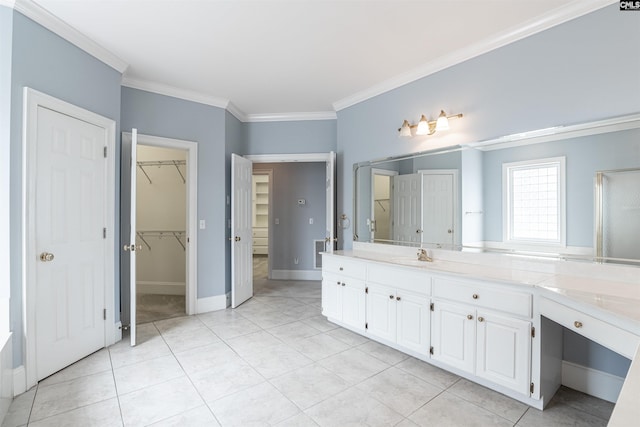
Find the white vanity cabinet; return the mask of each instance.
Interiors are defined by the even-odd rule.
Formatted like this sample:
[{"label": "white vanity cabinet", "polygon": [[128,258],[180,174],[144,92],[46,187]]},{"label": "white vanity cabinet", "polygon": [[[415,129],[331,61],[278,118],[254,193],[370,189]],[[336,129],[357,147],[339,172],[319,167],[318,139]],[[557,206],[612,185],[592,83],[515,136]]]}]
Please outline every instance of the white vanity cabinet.
[{"label": "white vanity cabinet", "polygon": [[530,393],[531,372],[532,298],[531,293],[514,291],[490,284],[436,278],[433,285],[432,352],[432,359],[472,374],[526,395]]},{"label": "white vanity cabinet", "polygon": [[324,255],[323,260],[322,303],[322,314],[332,320],[340,323],[356,331],[364,333],[366,324],[365,315],[365,275],[366,267],[365,263],[339,257],[333,257]]},{"label": "white vanity cabinet", "polygon": [[367,333],[372,338],[398,348],[423,359],[428,357],[430,334],[430,299],[431,277],[427,273],[415,270],[393,267],[370,263],[367,270],[366,293],[366,307]]}]

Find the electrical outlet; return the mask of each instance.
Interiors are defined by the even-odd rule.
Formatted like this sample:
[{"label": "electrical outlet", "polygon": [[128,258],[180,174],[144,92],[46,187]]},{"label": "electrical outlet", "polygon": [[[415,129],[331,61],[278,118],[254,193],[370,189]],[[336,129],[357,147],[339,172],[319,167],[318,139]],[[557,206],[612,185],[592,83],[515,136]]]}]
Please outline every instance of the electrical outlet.
[{"label": "electrical outlet", "polygon": [[299,259],[300,258],[296,257],[294,259],[294,264],[297,265],[299,264]]},{"label": "electrical outlet", "polygon": [[205,229],[206,227],[206,223],[204,219],[201,219],[199,222],[199,228],[201,229]]},{"label": "electrical outlet", "polygon": [[276,225],[279,225],[279,218],[275,218],[275,221],[274,221]]},{"label": "electrical outlet", "polygon": [[314,224],[314,220],[313,218],[309,218],[309,224],[312,225]]}]

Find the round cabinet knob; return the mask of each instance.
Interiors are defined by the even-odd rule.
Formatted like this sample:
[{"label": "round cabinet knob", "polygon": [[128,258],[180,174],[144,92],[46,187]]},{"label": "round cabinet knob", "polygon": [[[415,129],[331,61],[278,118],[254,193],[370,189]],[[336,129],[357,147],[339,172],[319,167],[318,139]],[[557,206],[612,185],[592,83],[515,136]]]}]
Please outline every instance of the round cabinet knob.
[{"label": "round cabinet knob", "polygon": [[394,299],[394,295],[390,295],[389,297],[392,301]]},{"label": "round cabinet knob", "polygon": [[479,298],[478,294],[473,294],[472,297],[474,299],[478,299]]},{"label": "round cabinet knob", "polygon": [[40,254],[40,260],[43,262],[49,262],[53,260],[54,258],[54,254],[46,252],[44,252]]},{"label": "round cabinet knob", "polygon": [[235,236],[235,240],[236,242],[241,241],[241,237],[239,236]]},{"label": "round cabinet knob", "polygon": [[339,267],[339,271],[343,271],[343,267]]},{"label": "round cabinet knob", "polygon": [[337,285],[340,286],[341,284],[341,282],[339,281],[337,281]]},{"label": "round cabinet knob", "polygon": [[582,322],[578,321],[576,321],[575,320],[574,325],[577,328],[581,328],[583,326]]},{"label": "round cabinet knob", "polygon": [[478,317],[478,321],[481,322],[485,321],[484,320],[484,318],[482,317]]},{"label": "round cabinet knob", "polygon": [[345,284],[343,281],[341,284],[344,288]]},{"label": "round cabinet knob", "polygon": [[473,317],[470,313],[468,316],[467,314],[467,319],[472,320],[473,318]]},{"label": "round cabinet knob", "polygon": [[401,299],[400,295],[399,297],[398,295],[396,298],[397,301],[400,301]]},{"label": "round cabinet knob", "polygon": [[452,234],[453,230],[452,232],[452,229],[449,229],[447,230],[448,234]]}]

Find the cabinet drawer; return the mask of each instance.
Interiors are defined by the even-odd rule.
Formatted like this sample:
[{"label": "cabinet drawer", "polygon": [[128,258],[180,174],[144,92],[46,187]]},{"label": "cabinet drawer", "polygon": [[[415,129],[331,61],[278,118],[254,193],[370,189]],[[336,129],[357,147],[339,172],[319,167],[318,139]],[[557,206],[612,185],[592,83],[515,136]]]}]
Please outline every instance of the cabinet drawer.
[{"label": "cabinet drawer", "polygon": [[267,255],[268,253],[268,247],[266,246],[260,246],[258,247],[254,246],[253,249],[253,254],[260,255]]},{"label": "cabinet drawer", "polygon": [[268,236],[268,229],[266,228],[253,228],[253,234],[252,232],[253,237],[262,237],[267,238]]},{"label": "cabinet drawer", "polygon": [[433,280],[433,287],[432,291],[434,297],[452,300],[458,302],[471,304],[477,307],[484,307],[529,318],[532,318],[532,295],[528,293],[518,292],[478,284],[458,282],[446,279],[437,278]]},{"label": "cabinet drawer", "polygon": [[543,297],[539,301],[539,308],[540,314],[557,323],[610,349],[628,358],[633,359],[640,340],[640,336],[633,334],[601,320]]},{"label": "cabinet drawer", "polygon": [[253,238],[253,245],[256,246],[267,246],[268,244],[268,239],[266,238]]},{"label": "cabinet drawer", "polygon": [[364,280],[366,272],[366,264],[361,262],[351,260],[345,257],[323,255],[323,275],[326,273],[330,273],[337,274],[341,276],[348,276]]},{"label": "cabinet drawer", "polygon": [[403,289],[419,293],[425,295],[430,295],[431,291],[431,276],[423,271],[417,271],[407,268],[401,268],[371,263],[368,267],[367,272],[367,282],[380,284],[396,288]]}]

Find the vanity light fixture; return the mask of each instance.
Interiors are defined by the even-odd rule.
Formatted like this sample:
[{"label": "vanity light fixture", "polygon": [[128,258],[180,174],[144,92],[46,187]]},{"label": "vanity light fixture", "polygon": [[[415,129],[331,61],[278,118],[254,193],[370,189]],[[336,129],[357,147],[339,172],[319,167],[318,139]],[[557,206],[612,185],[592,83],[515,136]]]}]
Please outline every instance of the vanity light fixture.
[{"label": "vanity light fixture", "polygon": [[442,109],[437,120],[430,121],[422,114],[418,124],[410,124],[408,120],[404,120],[402,126],[398,129],[400,137],[409,137],[414,136],[412,131],[415,127],[415,135],[430,135],[434,134],[437,131],[449,130],[449,119],[464,117],[462,113],[448,116]]}]

